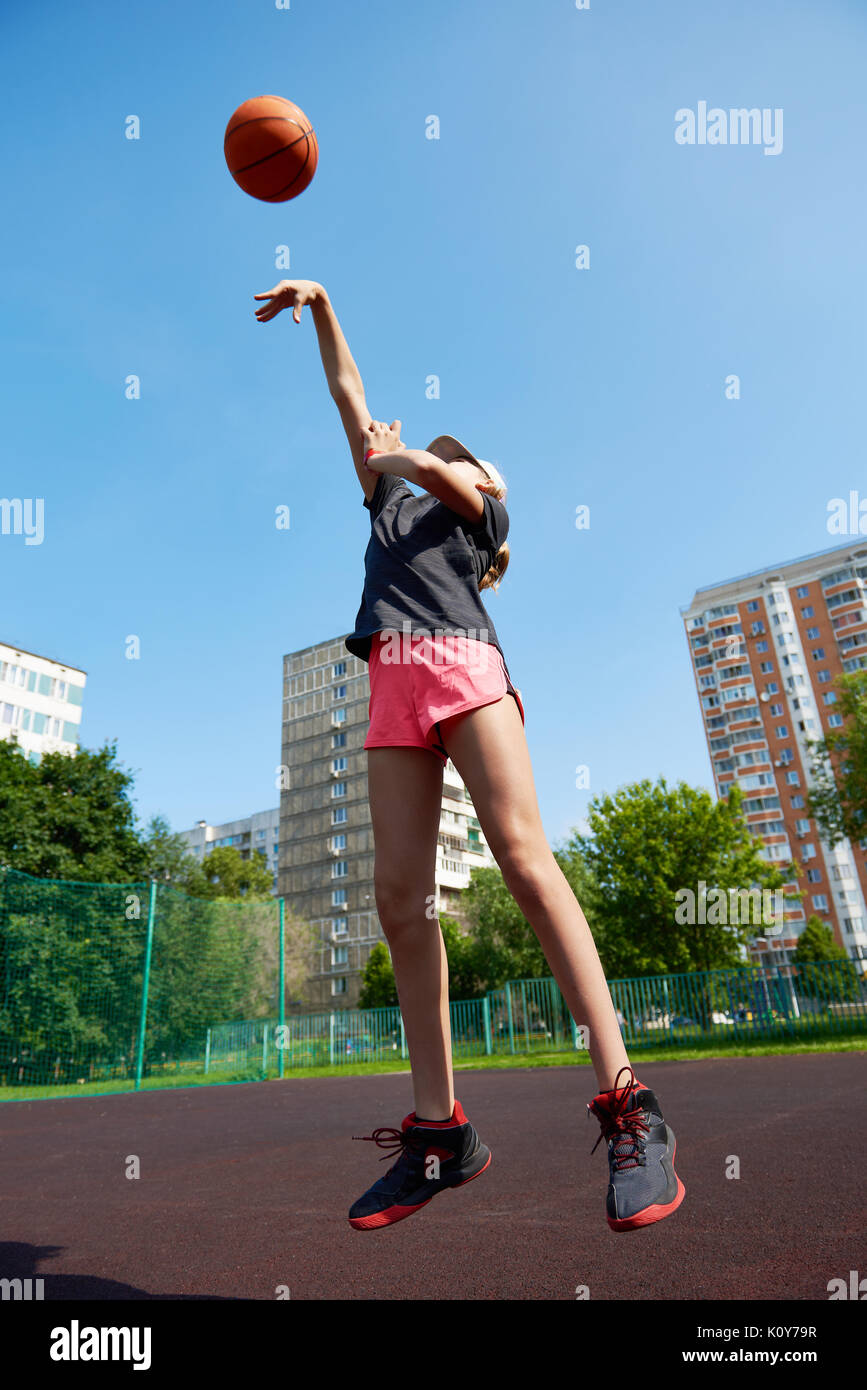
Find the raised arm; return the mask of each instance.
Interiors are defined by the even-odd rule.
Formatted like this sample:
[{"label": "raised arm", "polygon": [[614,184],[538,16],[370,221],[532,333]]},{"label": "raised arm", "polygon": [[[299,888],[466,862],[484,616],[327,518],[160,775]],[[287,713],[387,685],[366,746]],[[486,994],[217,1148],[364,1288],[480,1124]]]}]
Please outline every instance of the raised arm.
[{"label": "raised arm", "polygon": [[259,322],[267,322],[284,309],[292,306],[294,322],[300,323],[302,307],[307,303],[310,307],[317,334],[322,362],[330,393],[338,408],[350,447],[356,472],[367,499],[371,497],[377,481],[376,475],[365,468],[362,432],[371,423],[362,380],[326,291],[320,283],[303,280],[283,280],[269,292],[255,295],[256,300],[266,301],[255,311]]}]

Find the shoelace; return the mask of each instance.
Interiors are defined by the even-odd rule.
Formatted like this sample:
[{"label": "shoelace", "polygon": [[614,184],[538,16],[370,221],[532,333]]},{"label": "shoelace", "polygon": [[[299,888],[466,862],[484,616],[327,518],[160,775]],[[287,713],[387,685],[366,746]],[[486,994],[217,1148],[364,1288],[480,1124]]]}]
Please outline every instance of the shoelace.
[{"label": "shoelace", "polygon": [[[601,1133],[591,1151],[591,1155],[603,1138],[607,1141],[618,1139],[613,1152],[615,1171],[622,1171],[641,1166],[644,1155],[644,1136],[641,1131],[649,1132],[649,1125],[641,1118],[642,1112],[638,1110],[623,1114],[635,1085],[635,1075],[630,1067],[620,1069],[615,1079],[615,1086],[612,1092],[614,1099],[610,1109],[595,1108],[595,1101],[588,1106],[588,1118],[592,1113],[601,1122]],[[618,1086],[620,1075],[628,1073],[629,1079],[622,1088]],[[617,1152],[623,1143],[629,1146],[625,1153]],[[619,1097],[618,1090],[623,1091]]]},{"label": "shoelace", "polygon": [[395,1162],[387,1172],[386,1176],[392,1171],[400,1157],[406,1156],[407,1150],[412,1151],[412,1145],[409,1134],[394,1128],[383,1127],[375,1129],[371,1136],[352,1136],[353,1140],[358,1140],[374,1142],[378,1147],[386,1148],[388,1152],[382,1156],[380,1162],[395,1156]]}]

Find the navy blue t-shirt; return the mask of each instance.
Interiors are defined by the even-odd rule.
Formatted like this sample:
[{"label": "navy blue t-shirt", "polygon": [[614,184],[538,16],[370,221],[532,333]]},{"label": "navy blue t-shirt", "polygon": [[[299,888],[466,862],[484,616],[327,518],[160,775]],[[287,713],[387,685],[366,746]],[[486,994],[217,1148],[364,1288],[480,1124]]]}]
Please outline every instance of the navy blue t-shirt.
[{"label": "navy blue t-shirt", "polygon": [[365,583],[353,633],[344,640],[351,654],[369,662],[372,635],[381,630],[447,632],[491,643],[503,655],[493,624],[482,601],[478,583],[492,564],[509,531],[509,516],[503,502],[483,492],[484,513],[477,523],[470,522],[431,494],[415,496],[402,478],[382,473],[370,499],[363,500],[371,515],[371,537],[365,553]]}]

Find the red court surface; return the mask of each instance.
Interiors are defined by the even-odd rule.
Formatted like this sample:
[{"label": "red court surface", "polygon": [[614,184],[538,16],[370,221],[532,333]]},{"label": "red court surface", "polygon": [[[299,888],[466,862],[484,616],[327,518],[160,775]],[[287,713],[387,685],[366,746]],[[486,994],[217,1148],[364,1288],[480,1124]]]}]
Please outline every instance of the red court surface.
[{"label": "red court surface", "polygon": [[[296,1080],[3,1105],[0,1278],[44,1278],[44,1299],[274,1299],[283,1285],[292,1300],[575,1300],[577,1286],[587,1286],[591,1300],[828,1300],[828,1281],[867,1269],[865,1182],[867,1053],[657,1063],[637,1068],[640,1079],[655,1088],[678,1139],[677,1167],[688,1194],[676,1215],[645,1230],[617,1235],[607,1228],[603,1207],[608,1174],[603,1144],[590,1156],[600,1129],[584,1109],[594,1090],[590,1067],[459,1072],[456,1093],[494,1158],[486,1173],[460,1191],[443,1193],[418,1214],[384,1231],[355,1232],[345,1219],[350,1203],[388,1167],[375,1145],[350,1138],[399,1123],[412,1106],[409,1075]],[[124,1176],[129,1155],[140,1158],[141,1178]],[[740,1161],[740,1178],[725,1177],[732,1155]]]}]

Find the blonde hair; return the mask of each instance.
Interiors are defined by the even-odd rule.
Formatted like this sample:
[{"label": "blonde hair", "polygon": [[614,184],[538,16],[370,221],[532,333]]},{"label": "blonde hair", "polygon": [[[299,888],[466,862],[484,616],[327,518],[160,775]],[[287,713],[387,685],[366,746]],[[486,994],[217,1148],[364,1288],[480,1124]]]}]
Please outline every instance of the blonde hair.
[{"label": "blonde hair", "polygon": [[[510,552],[508,542],[504,542],[499,548],[492,564],[479,582],[479,591],[489,588],[496,591],[508,567]],[[502,476],[494,466],[486,461],[476,460],[489,480],[481,489],[502,502],[505,498],[507,486]]]}]

